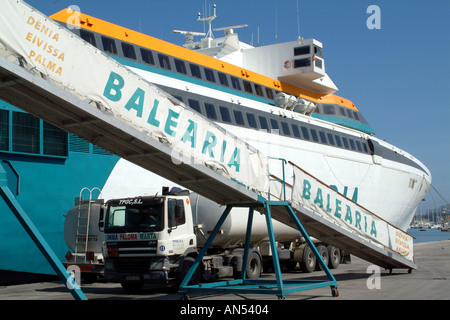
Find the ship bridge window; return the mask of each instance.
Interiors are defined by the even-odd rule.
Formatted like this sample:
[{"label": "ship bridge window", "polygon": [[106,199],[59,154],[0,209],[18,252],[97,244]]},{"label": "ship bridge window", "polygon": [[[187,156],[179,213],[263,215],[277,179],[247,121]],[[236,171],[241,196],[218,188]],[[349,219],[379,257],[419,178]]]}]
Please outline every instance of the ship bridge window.
[{"label": "ship bridge window", "polygon": [[319,138],[317,134],[317,131],[315,129],[311,129],[311,134],[313,141],[318,142],[319,142]]},{"label": "ship bridge window", "polygon": [[219,76],[219,80],[220,84],[228,87],[229,85],[228,81],[227,76],[226,74],[222,73],[219,72],[218,74]]},{"label": "ship bridge window", "polygon": [[111,38],[105,36],[101,36],[103,47],[104,51],[115,55],[118,53],[115,40]]},{"label": "ship bridge window", "polygon": [[339,107],[340,112],[341,116],[346,117],[346,113],[344,107]]},{"label": "ship bridge window", "polygon": [[155,64],[152,52],[149,50],[142,48],[140,50],[143,62],[147,64],[154,65],[156,65]]},{"label": "ship bridge window", "polygon": [[134,46],[127,43],[122,42],[122,47],[123,53],[125,57],[131,59],[136,60],[136,54]]},{"label": "ship bridge window", "polygon": [[353,110],[353,115],[356,120],[359,121],[360,120],[359,117],[358,112],[354,111]]},{"label": "ship bridge window", "polygon": [[315,66],[318,68],[322,69],[323,67],[323,60],[318,58],[317,58],[313,61],[315,62]]},{"label": "ship bridge window", "polygon": [[204,70],[207,81],[215,83],[216,81],[215,79],[214,72],[210,69],[205,68]]},{"label": "ship bridge window", "polygon": [[347,109],[347,112],[348,118],[353,119],[353,114],[351,110],[349,109]]},{"label": "ship bridge window", "polygon": [[242,112],[238,110],[233,110],[234,116],[237,124],[242,126],[246,125],[245,124]]},{"label": "ship bridge window", "polygon": [[294,48],[294,56],[305,55],[310,54],[310,46],[308,45],[309,46],[305,46]]},{"label": "ship bridge window", "polygon": [[263,116],[258,116],[261,129],[266,130],[270,129],[269,128],[268,122],[266,118]]},{"label": "ship bridge window", "polygon": [[200,105],[199,101],[191,99],[188,99],[188,103],[190,107],[199,113],[201,113]]},{"label": "ship bridge window", "polygon": [[158,56],[160,67],[167,70],[171,70],[171,66],[170,61],[168,56],[164,55],[159,53]]},{"label": "ship bridge window", "polygon": [[219,106],[220,113],[221,115],[222,121],[227,123],[231,123],[231,117],[230,112],[228,108],[223,106]]},{"label": "ship bridge window", "polygon": [[289,127],[287,123],[283,121],[281,121],[282,133],[287,136],[290,136],[291,135]]},{"label": "ship bridge window", "polygon": [[95,38],[95,34],[89,31],[82,29],[80,29],[80,37],[87,42],[96,47],[97,47],[96,39]]},{"label": "ship bridge window", "polygon": [[355,141],[353,139],[349,139],[350,143],[350,146],[353,151],[356,151]]},{"label": "ship bridge window", "polygon": [[325,115],[335,115],[336,113],[335,106],[331,104],[323,104],[322,107],[323,105],[323,110]]},{"label": "ship bridge window", "polygon": [[273,100],[274,98],[273,90],[270,88],[266,87],[265,90],[266,88],[266,94],[268,98],[269,99]]},{"label": "ship bridge window", "polygon": [[198,65],[190,64],[190,68],[192,76],[199,79],[202,79],[201,71],[199,66]]},{"label": "ship bridge window", "polygon": [[367,145],[365,144],[367,143],[362,142],[363,148],[365,152],[366,153],[370,154],[370,152]]},{"label": "ship bridge window", "polygon": [[327,134],[329,143],[333,146],[335,146],[335,142],[332,134],[330,133]]},{"label": "ship bridge window", "polygon": [[306,58],[304,59],[300,59],[294,60],[294,68],[308,67],[311,66],[311,60],[310,58]]},{"label": "ship bridge window", "polygon": [[336,135],[335,136],[337,146],[341,148],[343,147],[342,142],[340,136]]},{"label": "ship bridge window", "polygon": [[206,114],[208,118],[213,120],[217,120],[217,116],[215,107],[214,105],[209,103],[205,103],[205,106]]},{"label": "ship bridge window", "polygon": [[252,113],[247,113],[247,119],[250,127],[257,129],[255,128],[257,128],[257,124],[255,115]]},{"label": "ship bridge window", "polygon": [[323,131],[319,131],[319,133],[320,139],[323,144],[327,144],[326,136],[324,132]]},{"label": "ship bridge window", "polygon": [[342,139],[344,146],[346,149],[350,149],[350,148],[347,138],[343,137]]},{"label": "ship bridge window", "polygon": [[355,141],[357,149],[359,152],[363,152],[360,141],[356,141],[356,143]]},{"label": "ship bridge window", "polygon": [[292,124],[292,128],[294,136],[297,138],[301,138],[300,130],[299,129],[297,125],[296,124]]},{"label": "ship bridge window", "polygon": [[310,136],[307,128],[303,126],[301,126],[302,133],[305,140],[310,140]]},{"label": "ship bridge window", "polygon": [[255,85],[255,90],[257,95],[261,97],[265,97],[264,96],[263,90],[261,85],[255,84],[254,87]]},{"label": "ship bridge window", "polygon": [[186,75],[187,74],[187,70],[185,64],[185,62],[177,59],[175,59],[175,63],[176,69],[178,73],[181,73]]},{"label": "ship bridge window", "polygon": [[270,123],[271,123],[272,130],[278,130],[279,132],[279,126],[278,121],[274,119],[270,119]]},{"label": "ship bridge window", "polygon": [[323,57],[323,49],[317,46],[314,46],[314,54],[319,57]]},{"label": "ship bridge window", "polygon": [[244,80],[243,82],[244,86],[244,90],[248,93],[253,94],[253,90],[252,86],[250,82]]},{"label": "ship bridge window", "polygon": [[241,90],[241,88],[240,84],[239,79],[235,77],[231,77],[231,80],[233,88],[237,90]]}]

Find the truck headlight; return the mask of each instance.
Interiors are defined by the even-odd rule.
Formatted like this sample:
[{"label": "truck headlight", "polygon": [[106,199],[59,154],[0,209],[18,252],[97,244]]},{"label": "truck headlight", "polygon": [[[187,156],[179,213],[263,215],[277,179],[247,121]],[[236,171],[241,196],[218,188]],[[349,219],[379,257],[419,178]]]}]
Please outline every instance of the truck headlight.
[{"label": "truck headlight", "polygon": [[168,258],[165,258],[163,264],[163,270],[168,271],[170,271],[170,263]]}]

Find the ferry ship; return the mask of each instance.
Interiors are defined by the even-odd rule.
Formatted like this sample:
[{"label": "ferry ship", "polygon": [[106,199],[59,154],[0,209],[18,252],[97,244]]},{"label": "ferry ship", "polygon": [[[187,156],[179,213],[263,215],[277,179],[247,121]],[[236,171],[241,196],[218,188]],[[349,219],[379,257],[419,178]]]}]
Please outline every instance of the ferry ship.
[{"label": "ferry ship", "polygon": [[[431,174],[424,164],[406,152],[375,137],[375,132],[355,105],[349,100],[334,94],[339,90],[326,72],[325,57],[322,43],[314,39],[297,39],[291,42],[255,47],[241,42],[235,30],[241,26],[212,29],[212,23],[217,14],[200,20],[209,23],[209,32],[205,34],[187,31],[174,31],[187,37],[183,47],[81,13],[77,22],[71,19],[71,12],[63,10],[49,17],[67,28],[67,20],[75,23],[69,27],[72,32],[188,106],[269,156],[291,160],[319,179],[402,230],[407,229],[421,200],[426,196],[431,184]],[[163,186],[173,184],[157,175],[112,155],[4,103],[0,113],[2,140],[1,163],[7,173],[11,189],[17,191],[17,198],[57,253],[62,257],[67,250],[64,246],[63,235],[64,214],[73,206],[73,200],[84,186],[102,188],[102,199],[154,194]],[[44,273],[44,267],[22,265],[27,255],[39,255],[25,239],[18,239],[22,232],[19,227],[1,231],[3,236],[13,239],[14,244],[3,242],[0,248],[0,255],[11,257],[0,262],[0,269]],[[18,224],[1,203],[3,216],[10,221],[8,225]],[[212,31],[225,33],[223,37],[215,38]],[[203,37],[196,42],[195,37]]]}]

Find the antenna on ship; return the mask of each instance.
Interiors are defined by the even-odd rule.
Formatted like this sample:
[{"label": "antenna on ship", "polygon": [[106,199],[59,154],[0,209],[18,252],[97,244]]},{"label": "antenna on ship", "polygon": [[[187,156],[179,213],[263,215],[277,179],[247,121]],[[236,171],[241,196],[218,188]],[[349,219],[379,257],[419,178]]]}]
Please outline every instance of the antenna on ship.
[{"label": "antenna on ship", "polygon": [[194,37],[197,36],[206,36],[206,33],[198,32],[187,31],[179,30],[174,30],[171,32],[184,35],[186,40],[186,44],[190,44],[194,42]]},{"label": "antenna on ship", "polygon": [[[217,18],[216,11],[216,6],[214,3],[214,13],[211,17],[201,18],[201,14],[199,11],[197,21],[208,22],[209,26],[209,31],[206,33],[189,31],[177,30],[173,30],[174,33],[185,35],[186,41],[184,46],[190,49],[194,50],[203,49],[207,49],[217,47],[220,39],[216,41],[213,34],[213,31],[225,31],[225,37],[227,37],[234,34],[234,29],[243,28],[248,26],[247,24],[237,25],[220,28],[212,29],[212,21]],[[194,36],[205,36],[200,42],[194,42]]]},{"label": "antenna on ship", "polygon": [[224,31],[226,36],[233,34],[234,34],[234,29],[243,28],[249,26],[246,24],[241,24],[243,25],[238,25],[226,27],[212,29],[215,31]]},{"label": "antenna on ship", "polygon": [[278,43],[278,5],[276,5],[275,16],[275,42]]},{"label": "antenna on ship", "polygon": [[213,16],[212,16],[205,18],[201,18],[201,14],[199,11],[198,16],[198,17],[197,21],[201,21],[208,22],[209,26],[209,30],[206,36],[208,38],[214,38],[212,31],[212,21],[216,19],[217,18],[216,11],[216,4],[214,4],[214,12]]},{"label": "antenna on ship", "polygon": [[299,7],[299,0],[297,0],[297,21],[298,27],[297,25],[298,29],[298,36],[299,40],[301,38],[300,31],[300,22]]}]

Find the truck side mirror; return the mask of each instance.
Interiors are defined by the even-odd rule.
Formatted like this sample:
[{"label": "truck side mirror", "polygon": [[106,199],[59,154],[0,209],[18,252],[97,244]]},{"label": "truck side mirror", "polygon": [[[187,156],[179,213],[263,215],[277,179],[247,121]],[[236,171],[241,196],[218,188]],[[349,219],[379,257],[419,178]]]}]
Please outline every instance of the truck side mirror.
[{"label": "truck side mirror", "polygon": [[98,226],[100,231],[103,232],[104,232],[104,225],[105,211],[105,207],[103,204],[100,209],[99,219]]}]

